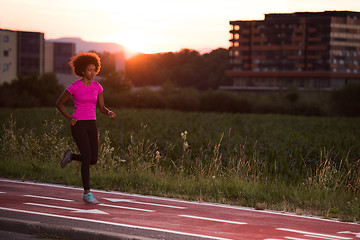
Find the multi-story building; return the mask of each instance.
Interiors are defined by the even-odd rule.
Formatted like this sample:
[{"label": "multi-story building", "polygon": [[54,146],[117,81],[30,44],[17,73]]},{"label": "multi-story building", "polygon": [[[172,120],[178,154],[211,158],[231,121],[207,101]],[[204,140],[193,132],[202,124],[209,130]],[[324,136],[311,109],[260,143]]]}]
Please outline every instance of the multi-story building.
[{"label": "multi-story building", "polygon": [[266,14],[263,21],[229,21],[232,26],[231,35],[231,46],[229,50],[230,58],[230,68],[225,74],[233,79],[233,85],[221,88],[232,90],[259,90],[263,91],[276,90],[293,86],[303,90],[311,89],[326,90],[331,90],[353,81],[360,82],[360,12],[340,11],[327,11],[323,12],[300,12],[285,14]]},{"label": "multi-story building", "polygon": [[45,41],[45,73],[55,73],[59,83],[65,86],[69,85],[74,81],[74,77],[70,65],[68,64],[71,59],[71,57],[75,55],[75,47],[76,47],[75,43],[65,42],[61,42]]},{"label": "multi-story building", "polygon": [[68,63],[75,54],[75,43],[53,42],[45,42],[44,37],[44,33],[38,32],[34,32],[16,31],[0,29],[0,64],[1,68],[0,75],[0,84],[6,82],[10,82],[20,76],[33,74],[40,75],[50,72],[56,73],[58,78],[61,83],[67,83],[72,81],[72,70]]},{"label": "multi-story building", "polygon": [[0,73],[0,84],[11,81],[17,77],[17,33],[13,31],[0,29],[0,68],[1,66]]},{"label": "multi-story building", "polygon": [[45,73],[44,72],[44,33],[38,32],[31,32],[17,31],[17,54],[18,52],[17,61],[18,59],[17,66],[17,75],[41,74]]},{"label": "multi-story building", "polygon": [[32,32],[16,31],[0,29],[0,62],[2,69],[0,73],[0,84],[6,82],[10,82],[15,79],[20,75],[39,74],[44,74],[44,34],[39,32]]},{"label": "multi-story building", "polygon": [[72,74],[72,70],[69,64],[68,64],[71,58],[71,57],[75,55],[75,44],[73,43],[59,42],[52,42],[46,41],[45,46],[45,72],[52,72],[66,74]]}]

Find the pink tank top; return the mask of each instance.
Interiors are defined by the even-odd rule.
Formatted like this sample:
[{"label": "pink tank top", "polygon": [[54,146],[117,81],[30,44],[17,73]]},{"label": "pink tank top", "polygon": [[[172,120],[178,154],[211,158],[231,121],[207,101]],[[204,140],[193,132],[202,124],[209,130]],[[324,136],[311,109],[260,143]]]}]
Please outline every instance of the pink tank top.
[{"label": "pink tank top", "polygon": [[81,80],[77,80],[69,86],[66,90],[72,95],[74,103],[74,111],[72,117],[78,120],[96,120],[96,108],[98,95],[103,92],[103,88],[98,82],[92,81],[89,86],[84,85]]}]

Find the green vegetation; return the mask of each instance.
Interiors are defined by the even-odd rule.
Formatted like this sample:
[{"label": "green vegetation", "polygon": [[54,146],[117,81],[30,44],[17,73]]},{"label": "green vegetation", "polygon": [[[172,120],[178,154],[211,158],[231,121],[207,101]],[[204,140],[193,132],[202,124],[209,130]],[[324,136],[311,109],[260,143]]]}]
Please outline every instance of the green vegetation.
[{"label": "green vegetation", "polygon": [[[207,201],[253,207],[259,209],[269,209],[321,216],[329,218],[339,218],[345,221],[360,221],[360,215],[360,138],[359,118],[338,118],[218,113],[208,113],[155,110],[115,110],[118,116],[114,121],[98,114],[98,124],[100,136],[99,163],[91,168],[91,186],[95,188],[180,198],[201,201]],[[74,162],[65,169],[60,169],[59,162],[65,150],[70,147],[76,150],[67,124],[54,108],[36,109],[0,109],[0,122],[3,126],[0,130],[0,176],[4,177],[81,186],[80,165]]]},{"label": "green vegetation", "polygon": [[10,83],[3,83],[0,87],[0,107],[32,107],[53,106],[61,92],[63,91],[63,87],[59,84],[55,74],[50,73],[39,76],[35,75],[25,76],[27,77],[21,76],[14,80]]},{"label": "green vegetation", "polygon": [[[194,88],[180,88],[176,87],[170,83],[163,86],[156,91],[145,88],[137,91],[130,91],[127,80],[119,81],[123,74],[115,72],[108,75],[101,83],[104,88],[104,96],[106,105],[110,107],[122,109],[126,108],[147,109],[168,109],[189,112],[209,112],[232,113],[278,114],[312,116],[349,116],[354,117],[360,115],[360,84],[352,83],[330,93],[312,92],[301,92],[296,90],[296,88],[272,93],[254,93],[246,92],[238,93],[216,90],[212,90],[200,91]],[[0,107],[14,107],[18,108],[27,107],[52,107],[65,87],[61,85],[60,86],[54,74],[46,74],[42,76],[36,76],[20,77],[12,82],[0,85]],[[73,104],[69,101],[69,106]]]},{"label": "green vegetation", "polygon": [[[192,88],[176,88],[169,86],[166,86],[156,91],[145,88],[134,92],[129,91],[125,92],[112,92],[108,89],[105,89],[104,99],[107,105],[118,108],[167,109],[186,111],[232,113],[247,113],[266,114],[270,113],[277,114],[297,115],[310,116],[331,116],[336,115],[333,109],[334,103],[330,101],[331,93],[309,93],[293,91],[287,91],[271,93],[245,93],[247,92],[238,93],[216,90],[199,91]],[[358,116],[360,112],[354,112],[352,116]],[[353,104],[360,105],[360,101]]]}]

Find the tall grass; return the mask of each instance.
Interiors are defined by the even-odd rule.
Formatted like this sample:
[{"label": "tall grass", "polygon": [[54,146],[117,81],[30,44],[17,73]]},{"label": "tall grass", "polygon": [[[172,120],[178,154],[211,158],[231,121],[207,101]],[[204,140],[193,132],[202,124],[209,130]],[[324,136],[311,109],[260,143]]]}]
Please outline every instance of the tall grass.
[{"label": "tall grass", "polygon": [[[91,187],[181,198],[202,201],[211,201],[253,207],[259,209],[271,209],[339,218],[352,221],[360,221],[360,182],[359,155],[360,147],[358,119],[334,118],[312,118],[271,115],[252,115],[183,113],[170,111],[155,111],[119,110],[115,121],[99,116],[99,162],[91,170]],[[59,161],[67,148],[77,149],[70,135],[67,123],[52,109],[1,109],[0,118],[2,125],[0,143],[0,176],[12,178],[67,184],[81,186],[80,165],[74,162],[65,169],[59,169]]]}]

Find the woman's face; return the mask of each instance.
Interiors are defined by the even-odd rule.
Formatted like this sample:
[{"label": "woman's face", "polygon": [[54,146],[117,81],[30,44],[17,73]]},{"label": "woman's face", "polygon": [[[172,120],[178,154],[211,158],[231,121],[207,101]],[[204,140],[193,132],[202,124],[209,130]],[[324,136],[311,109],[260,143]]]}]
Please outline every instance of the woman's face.
[{"label": "woman's face", "polygon": [[95,65],[93,64],[89,64],[86,68],[84,72],[84,73],[83,77],[89,80],[92,80],[95,76],[97,71]]}]

